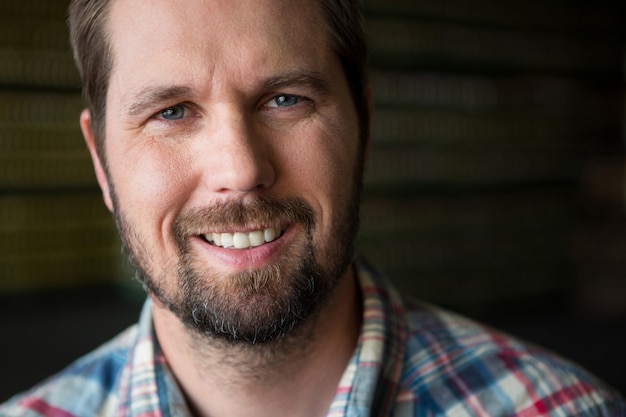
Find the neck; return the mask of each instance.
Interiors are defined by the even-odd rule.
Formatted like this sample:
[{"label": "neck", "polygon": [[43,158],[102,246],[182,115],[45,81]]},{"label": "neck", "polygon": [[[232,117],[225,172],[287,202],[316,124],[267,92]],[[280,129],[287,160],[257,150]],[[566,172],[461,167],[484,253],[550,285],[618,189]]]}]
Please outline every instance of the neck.
[{"label": "neck", "polygon": [[207,417],[234,416],[276,416],[279,409],[281,415],[309,417],[326,415],[340,379],[355,348],[360,331],[361,311],[358,287],[351,267],[343,276],[325,308],[315,319],[305,323],[296,335],[270,343],[253,345],[235,345],[199,336],[187,328],[168,310],[157,303],[153,304],[154,326],[160,345],[177,380],[187,397],[191,407],[198,415]]}]

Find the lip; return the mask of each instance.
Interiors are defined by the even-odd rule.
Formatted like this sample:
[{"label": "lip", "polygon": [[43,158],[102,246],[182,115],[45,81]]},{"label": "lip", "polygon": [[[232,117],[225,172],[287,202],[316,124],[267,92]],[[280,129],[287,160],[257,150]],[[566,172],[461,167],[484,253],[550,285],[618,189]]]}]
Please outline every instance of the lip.
[{"label": "lip", "polygon": [[277,259],[283,255],[294,239],[299,225],[293,224],[287,227],[280,237],[270,242],[257,247],[253,247],[245,249],[239,249],[225,248],[213,245],[200,236],[192,236],[193,245],[198,249],[197,253],[205,256],[209,264],[216,267],[234,272],[261,268],[269,265],[277,261]]}]

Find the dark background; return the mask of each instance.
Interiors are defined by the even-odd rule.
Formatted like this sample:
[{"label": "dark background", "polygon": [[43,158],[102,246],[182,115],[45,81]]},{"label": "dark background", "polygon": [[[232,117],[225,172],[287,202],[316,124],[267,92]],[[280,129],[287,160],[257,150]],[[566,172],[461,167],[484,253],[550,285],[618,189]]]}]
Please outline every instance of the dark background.
[{"label": "dark background", "polygon": [[[493,0],[377,0],[364,3],[372,51],[371,64],[376,112],[362,214],[363,226],[358,242],[363,253],[388,274],[403,292],[471,316],[564,354],[626,393],[626,254],[623,181],[624,95],[624,12],[613,2],[515,0],[500,2]],[[65,23],[66,1],[28,0],[0,3],[0,401],[50,375],[136,321],[143,297],[123,258],[110,215],[104,207],[78,127],[78,115],[82,106],[78,78],[69,53]]]}]

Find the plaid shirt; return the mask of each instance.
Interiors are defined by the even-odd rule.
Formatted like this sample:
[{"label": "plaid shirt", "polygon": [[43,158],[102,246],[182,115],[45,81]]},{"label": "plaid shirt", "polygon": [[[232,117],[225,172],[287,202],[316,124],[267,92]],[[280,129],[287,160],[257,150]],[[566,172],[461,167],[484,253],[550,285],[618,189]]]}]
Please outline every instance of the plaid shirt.
[{"label": "plaid shirt", "polygon": [[[622,398],[577,367],[553,355],[460,317],[427,305],[404,302],[389,285],[367,266],[359,264],[359,276],[364,302],[363,325],[358,345],[336,391],[328,416],[390,416],[398,417],[421,416],[452,416],[456,417],[487,416],[530,417],[545,416],[626,416],[626,406]],[[74,363],[65,370],[27,393],[15,397],[0,407],[1,417],[34,416],[73,417],[116,416],[120,417],[187,416],[191,414],[159,348],[152,329],[151,304],[147,302],[138,323],[105,345]]]}]

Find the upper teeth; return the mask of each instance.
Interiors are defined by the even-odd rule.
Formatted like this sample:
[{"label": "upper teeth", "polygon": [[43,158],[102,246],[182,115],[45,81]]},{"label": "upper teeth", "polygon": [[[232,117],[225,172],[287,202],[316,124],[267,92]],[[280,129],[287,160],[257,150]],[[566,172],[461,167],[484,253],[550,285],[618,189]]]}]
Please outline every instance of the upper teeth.
[{"label": "upper teeth", "polygon": [[275,228],[268,228],[263,230],[256,230],[251,232],[219,233],[210,233],[204,235],[205,239],[217,246],[228,248],[243,249],[251,247],[256,247],[268,242],[275,240],[280,235],[280,230]]}]

